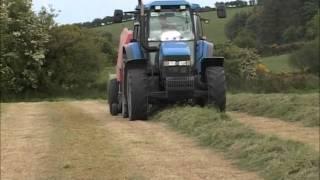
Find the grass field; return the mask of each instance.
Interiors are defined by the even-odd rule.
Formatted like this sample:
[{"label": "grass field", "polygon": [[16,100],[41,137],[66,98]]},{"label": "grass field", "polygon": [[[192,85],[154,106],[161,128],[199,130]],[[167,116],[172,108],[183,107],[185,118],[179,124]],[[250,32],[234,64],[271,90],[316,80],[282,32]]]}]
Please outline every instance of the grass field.
[{"label": "grass field", "polygon": [[208,146],[226,153],[227,156],[235,160],[237,165],[244,169],[257,172],[265,179],[293,179],[297,180],[304,179],[318,179],[319,160],[318,162],[319,154],[302,143],[281,139],[275,136],[263,135],[229,117],[228,115],[219,113],[210,108],[190,107],[173,107],[160,112],[154,116],[154,120],[168,123],[172,127],[184,133],[197,138],[203,146]]},{"label": "grass field", "polygon": [[293,122],[300,122],[307,126],[320,126],[319,117],[319,93],[312,93],[310,94],[236,94],[228,96],[228,110],[244,112],[255,115],[275,118],[279,118],[286,121]]},{"label": "grass field", "polygon": [[[243,11],[249,11],[253,9],[251,7],[247,7],[245,8],[233,8],[227,9],[227,18],[223,19],[218,19],[215,10],[214,12],[202,13],[202,17],[210,20],[210,24],[204,24],[204,33],[208,39],[216,44],[223,43],[227,41],[224,30],[226,23],[237,13]],[[123,28],[127,27],[131,30],[133,26],[133,22],[126,22],[124,23],[116,24],[112,25],[95,28],[98,32],[108,32],[112,34],[113,36],[113,41],[114,45],[117,45],[120,34]]]},{"label": "grass field", "polygon": [[297,69],[291,66],[289,60],[290,54],[285,54],[283,55],[267,57],[261,59],[261,62],[266,65],[271,72],[276,73],[287,73],[299,71]]}]

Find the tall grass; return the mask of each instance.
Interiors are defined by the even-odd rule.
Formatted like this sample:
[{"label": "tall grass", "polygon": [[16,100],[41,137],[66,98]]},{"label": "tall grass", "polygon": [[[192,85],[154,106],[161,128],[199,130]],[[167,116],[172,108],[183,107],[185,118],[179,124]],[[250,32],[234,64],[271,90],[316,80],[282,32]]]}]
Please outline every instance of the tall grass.
[{"label": "tall grass", "polygon": [[319,93],[303,94],[243,94],[233,94],[228,95],[228,110],[246,112],[250,114],[275,118],[279,118],[285,121],[296,122],[300,122],[307,126],[320,126],[319,115]]},{"label": "tall grass", "polygon": [[238,166],[244,169],[258,172],[263,178],[272,180],[279,179],[294,179],[298,180],[305,179],[319,179],[319,154],[300,143],[291,141],[283,140],[275,137],[258,134],[253,130],[232,119],[225,114],[221,114],[210,108],[188,107],[174,107],[165,110],[154,115],[153,119],[159,121],[164,122],[184,133],[195,137],[200,141],[202,145],[208,146],[225,153],[227,157],[233,159]]}]

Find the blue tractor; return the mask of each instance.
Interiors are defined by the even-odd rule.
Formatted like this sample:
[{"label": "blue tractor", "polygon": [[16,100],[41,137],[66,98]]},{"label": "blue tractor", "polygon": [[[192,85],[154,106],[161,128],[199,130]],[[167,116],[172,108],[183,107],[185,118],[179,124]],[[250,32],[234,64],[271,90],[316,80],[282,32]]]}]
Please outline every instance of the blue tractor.
[{"label": "blue tractor", "polygon": [[[139,4],[133,13],[135,17],[133,32],[125,28],[122,33],[120,39],[116,69],[116,75],[109,81],[108,100],[111,115],[117,115],[121,113],[123,117],[132,120],[147,120],[150,105],[180,102],[192,102],[201,106],[208,105],[212,105],[216,107],[221,111],[225,111],[226,105],[226,87],[224,67],[224,57],[214,57],[214,45],[206,40],[203,34],[202,24],[208,21],[200,17],[200,13],[201,9],[199,5],[191,4],[185,0],[165,1],[155,1],[149,4],[145,5],[139,0]],[[218,17],[222,18],[226,17],[225,7],[220,6],[217,10]]]}]

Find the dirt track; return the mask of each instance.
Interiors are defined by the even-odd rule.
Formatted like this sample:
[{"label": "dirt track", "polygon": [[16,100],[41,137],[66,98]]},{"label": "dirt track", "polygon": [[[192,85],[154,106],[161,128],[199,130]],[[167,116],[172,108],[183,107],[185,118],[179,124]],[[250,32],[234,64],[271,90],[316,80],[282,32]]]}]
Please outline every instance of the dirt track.
[{"label": "dirt track", "polygon": [[231,179],[252,180],[259,179],[256,174],[242,171],[233,166],[231,162],[224,159],[222,154],[200,147],[191,139],[178,134],[171,130],[163,124],[151,122],[130,122],[117,117],[111,117],[106,111],[105,103],[93,101],[80,101],[82,102],[29,103],[4,104],[1,108],[1,179],[87,179],[208,179],[212,180]]}]

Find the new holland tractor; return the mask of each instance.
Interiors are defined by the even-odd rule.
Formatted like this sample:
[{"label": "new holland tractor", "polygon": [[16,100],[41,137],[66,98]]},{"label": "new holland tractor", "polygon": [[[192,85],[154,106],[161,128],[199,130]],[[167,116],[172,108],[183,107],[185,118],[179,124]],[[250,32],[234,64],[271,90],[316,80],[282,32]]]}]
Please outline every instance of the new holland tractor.
[{"label": "new holland tractor", "polygon": [[[143,4],[142,0],[138,0],[138,5],[135,11],[131,12],[135,17],[133,30],[123,29],[120,38],[116,68],[116,73],[110,81],[108,86],[108,102],[111,115],[117,115],[121,113],[124,118],[129,118],[129,120],[147,120],[150,106],[159,104],[181,102],[190,102],[201,106],[210,105],[217,107],[220,111],[224,111],[226,107],[226,87],[224,67],[224,57],[214,57],[214,45],[207,41],[203,33],[202,24],[208,21],[200,17],[200,6],[195,4],[191,4],[184,0],[166,1],[155,1],[149,4]],[[217,7],[217,13],[219,18],[226,17],[225,7]]]}]

